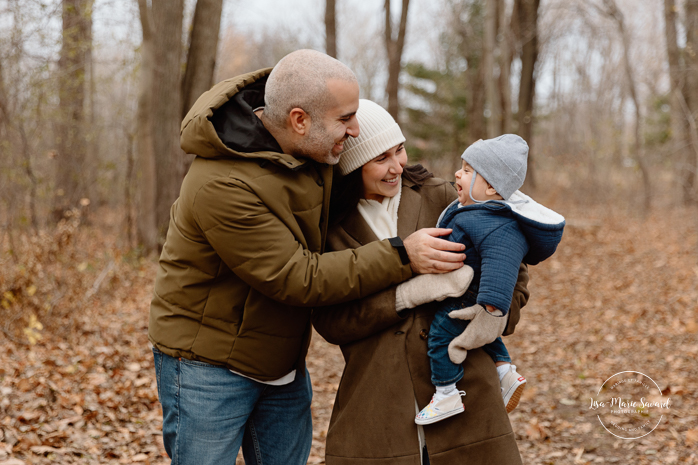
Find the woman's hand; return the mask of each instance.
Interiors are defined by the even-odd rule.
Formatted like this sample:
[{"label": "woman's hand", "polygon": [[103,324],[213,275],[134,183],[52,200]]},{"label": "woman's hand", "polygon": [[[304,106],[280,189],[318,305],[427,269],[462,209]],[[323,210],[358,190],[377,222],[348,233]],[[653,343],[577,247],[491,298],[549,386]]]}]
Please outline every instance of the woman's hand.
[{"label": "woman's hand", "polygon": [[439,275],[433,274],[419,275],[397,286],[396,291],[396,310],[399,311],[408,308],[412,308],[433,301],[441,301],[449,297],[458,297],[466,292],[473,277],[474,273],[471,267],[465,266],[455,271]]},{"label": "woman's hand", "polygon": [[413,233],[404,240],[403,243],[409,257],[412,270],[415,274],[440,273],[445,273],[456,270],[462,267],[465,259],[465,254],[456,252],[462,252],[466,247],[462,244],[438,238],[438,236],[443,236],[451,233],[452,229],[434,228],[424,228]]}]

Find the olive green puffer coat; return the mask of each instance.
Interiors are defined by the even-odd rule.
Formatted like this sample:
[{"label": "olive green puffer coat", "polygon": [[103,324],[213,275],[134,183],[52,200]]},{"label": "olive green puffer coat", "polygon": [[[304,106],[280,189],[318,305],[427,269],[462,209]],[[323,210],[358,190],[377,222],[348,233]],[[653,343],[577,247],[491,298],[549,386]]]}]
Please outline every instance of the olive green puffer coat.
[{"label": "olive green puffer coat", "polygon": [[164,354],[226,366],[238,372],[262,381],[280,378],[294,369],[302,368],[309,343],[311,307],[338,303],[363,297],[411,277],[410,265],[403,265],[397,252],[387,241],[376,242],[358,249],[322,254],[326,234],[332,172],[329,166],[285,154],[252,111],[263,104],[264,85],[270,68],[220,82],[200,97],[183,121],[181,135],[181,147],[188,153],[197,155],[184,179],[179,197],[172,206],[169,229],[160,259],[150,314],[149,339]]}]

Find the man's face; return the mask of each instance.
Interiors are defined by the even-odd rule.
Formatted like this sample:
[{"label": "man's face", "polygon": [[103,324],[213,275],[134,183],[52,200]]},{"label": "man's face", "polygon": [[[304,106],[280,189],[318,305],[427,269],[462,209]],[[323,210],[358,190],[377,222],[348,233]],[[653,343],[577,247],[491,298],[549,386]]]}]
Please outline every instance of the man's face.
[{"label": "man's face", "polygon": [[359,133],[359,127],[356,115],[359,104],[359,84],[336,80],[330,80],[327,84],[328,90],[336,104],[328,109],[322,117],[311,120],[310,128],[304,139],[299,143],[297,149],[306,156],[318,162],[333,165],[338,163],[344,144],[348,137],[357,137]]}]

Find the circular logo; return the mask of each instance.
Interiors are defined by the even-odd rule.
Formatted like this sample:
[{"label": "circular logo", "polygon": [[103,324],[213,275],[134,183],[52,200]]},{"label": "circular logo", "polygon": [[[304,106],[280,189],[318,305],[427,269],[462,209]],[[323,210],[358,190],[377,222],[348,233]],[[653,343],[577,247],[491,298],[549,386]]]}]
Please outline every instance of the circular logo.
[{"label": "circular logo", "polygon": [[645,374],[634,371],[625,371],[616,374],[607,379],[600,387],[595,398],[591,398],[589,409],[595,411],[601,424],[608,432],[621,439],[638,439],[652,432],[661,422],[664,416],[668,413],[670,405],[670,399],[663,396],[661,390],[655,381]]}]

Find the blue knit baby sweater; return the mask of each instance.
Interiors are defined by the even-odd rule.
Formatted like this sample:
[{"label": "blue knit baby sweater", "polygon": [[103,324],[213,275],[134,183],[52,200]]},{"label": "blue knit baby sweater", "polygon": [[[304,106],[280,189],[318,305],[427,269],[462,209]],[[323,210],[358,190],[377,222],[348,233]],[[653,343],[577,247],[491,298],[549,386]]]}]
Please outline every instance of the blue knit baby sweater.
[{"label": "blue knit baby sweater", "polygon": [[437,227],[454,229],[446,239],[464,244],[466,257],[465,264],[473,268],[474,276],[469,289],[477,294],[477,303],[483,305],[491,305],[506,314],[510,307],[514,288],[516,284],[520,262],[535,265],[548,258],[554,253],[562,237],[565,221],[561,215],[539,204],[521,192],[517,190],[508,201],[490,201],[473,205],[461,206],[457,200],[446,208],[439,219]]}]

